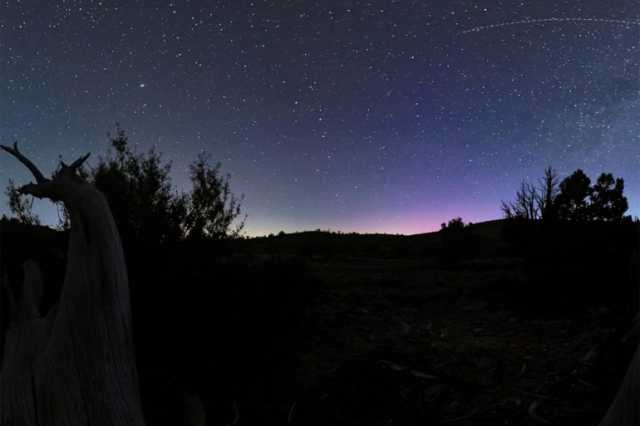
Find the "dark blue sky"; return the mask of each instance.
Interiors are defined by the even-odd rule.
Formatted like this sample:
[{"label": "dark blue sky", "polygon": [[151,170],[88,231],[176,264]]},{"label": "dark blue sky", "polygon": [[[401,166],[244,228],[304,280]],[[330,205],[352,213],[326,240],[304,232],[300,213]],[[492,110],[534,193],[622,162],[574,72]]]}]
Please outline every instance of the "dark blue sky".
[{"label": "dark blue sky", "polygon": [[[248,234],[321,228],[400,233],[428,232],[455,215],[472,222],[499,217],[500,199],[511,199],[521,179],[535,180],[549,164],[565,175],[580,166],[592,177],[605,170],[625,178],[632,214],[640,215],[640,4],[636,1],[355,1],[166,1],[10,0],[0,5],[0,143],[16,141],[46,170],[54,169],[59,155],[69,159],[91,150],[98,157],[108,146],[107,134],[118,121],[141,151],[156,145],[173,163],[174,184],[187,189],[187,166],[200,150],[208,150],[231,176],[232,190],[245,195]],[[12,158],[0,155],[0,187],[11,177],[22,183],[30,178]],[[48,204],[37,205],[46,222],[58,217]]]}]

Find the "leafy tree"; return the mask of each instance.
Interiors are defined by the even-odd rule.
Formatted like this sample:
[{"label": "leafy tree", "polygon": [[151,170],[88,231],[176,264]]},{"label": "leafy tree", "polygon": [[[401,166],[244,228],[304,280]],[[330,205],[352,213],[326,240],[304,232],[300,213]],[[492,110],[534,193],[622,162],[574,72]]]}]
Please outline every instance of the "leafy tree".
[{"label": "leafy tree", "polygon": [[588,176],[579,168],[571,175],[563,180],[560,184],[560,191],[555,200],[555,206],[557,210],[559,220],[583,221],[591,220],[591,213],[589,202],[592,190],[590,186],[591,182]]},{"label": "leafy tree", "polygon": [[115,219],[125,242],[134,242],[143,246],[157,246],[179,240],[183,234],[182,226],[186,215],[186,197],[173,193],[170,179],[171,163],[164,163],[161,154],[152,149],[143,154],[133,152],[129,147],[128,138],[122,129],[117,128],[111,140],[112,149],[106,157],[101,158],[98,164],[91,172],[93,184],[107,197]]},{"label": "leafy tree", "polygon": [[188,209],[185,220],[185,225],[188,237],[192,239],[218,239],[230,236],[238,236],[244,227],[245,219],[241,220],[233,229],[232,224],[240,214],[240,200],[231,193],[229,183],[229,177],[222,177],[220,171],[220,162],[211,167],[209,163],[209,158],[205,153],[201,153],[196,160],[190,165],[190,176],[193,187],[188,199]]},{"label": "leafy tree", "polygon": [[502,202],[502,210],[506,218],[518,218],[551,222],[558,220],[569,221],[618,221],[623,219],[628,206],[627,198],[623,195],[624,187],[624,180],[620,178],[616,179],[609,173],[602,173],[593,187],[589,178],[583,171],[579,169],[558,184],[558,175],[551,167],[547,167],[537,187],[524,181],[516,194],[516,199],[512,202]]},{"label": "leafy tree", "polygon": [[[125,245],[133,244],[145,247],[157,247],[187,238],[198,239],[216,239],[239,237],[244,225],[244,218],[234,226],[241,213],[241,200],[231,193],[228,176],[221,176],[220,164],[210,165],[207,154],[201,154],[190,166],[192,189],[190,193],[179,193],[173,189],[170,176],[172,163],[164,161],[162,155],[153,148],[145,153],[138,153],[131,150],[126,132],[117,126],[115,134],[109,135],[111,144],[106,156],[100,158],[97,165],[89,171],[83,169],[78,171],[79,178],[90,181],[106,196]],[[11,180],[7,192],[10,210],[24,223],[39,223],[39,219],[32,212],[31,203],[16,190]],[[59,209],[60,229],[68,228],[68,216],[64,209]]]},{"label": "leafy tree", "polygon": [[9,178],[9,183],[5,191],[6,196],[8,197],[8,204],[10,210],[18,220],[26,224],[33,225],[40,225],[41,223],[39,217],[32,212],[33,201],[33,197],[21,194],[18,189],[13,180]]},{"label": "leafy tree", "polygon": [[594,220],[607,221],[619,221],[623,219],[624,215],[628,208],[628,203],[627,198],[623,195],[624,189],[624,180],[621,178],[614,179],[613,175],[609,173],[602,173],[593,186],[591,190],[591,202],[590,206],[591,212],[591,216]]}]

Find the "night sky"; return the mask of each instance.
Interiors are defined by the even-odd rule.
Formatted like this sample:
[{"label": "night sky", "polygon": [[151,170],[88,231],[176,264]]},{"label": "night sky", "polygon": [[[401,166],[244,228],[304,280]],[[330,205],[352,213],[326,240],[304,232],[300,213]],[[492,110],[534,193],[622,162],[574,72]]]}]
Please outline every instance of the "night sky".
[{"label": "night sky", "polygon": [[[581,167],[593,178],[603,170],[625,178],[632,214],[640,215],[640,4],[637,0],[523,1],[245,1],[9,0],[0,3],[0,143],[17,142],[48,174],[61,156],[69,161],[88,151],[99,157],[108,147],[107,133],[119,122],[140,151],[155,146],[172,162],[175,186],[188,190],[187,167],[200,150],[208,150],[231,176],[231,190],[244,196],[248,235],[318,228],[362,232],[415,233],[437,229],[440,223],[456,216],[475,222],[500,217],[500,200],[511,199],[521,180],[538,178],[548,164],[564,175]],[[11,178],[22,184],[31,178],[12,157],[0,155],[0,188]],[[50,204],[37,204],[44,221],[54,223],[58,215]]]}]

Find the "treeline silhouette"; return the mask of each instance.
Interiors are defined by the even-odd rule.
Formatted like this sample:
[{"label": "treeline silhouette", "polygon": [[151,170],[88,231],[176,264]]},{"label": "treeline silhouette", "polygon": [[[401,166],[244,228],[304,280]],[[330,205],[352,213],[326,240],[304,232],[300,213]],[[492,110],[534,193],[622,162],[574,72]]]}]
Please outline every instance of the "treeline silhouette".
[{"label": "treeline silhouette", "polygon": [[502,211],[507,219],[541,220],[546,222],[565,221],[583,222],[588,221],[617,222],[631,218],[623,216],[628,208],[628,202],[624,194],[624,180],[620,178],[614,178],[611,173],[602,173],[592,186],[590,178],[579,168],[560,182],[557,172],[552,167],[547,167],[537,185],[524,181],[517,192],[515,200],[510,202],[502,202]]},{"label": "treeline silhouette", "polygon": [[[210,164],[210,156],[204,151],[189,165],[189,176],[192,186],[189,192],[179,192],[173,187],[170,175],[172,163],[164,161],[162,155],[153,148],[145,153],[134,152],[125,131],[117,126],[114,134],[109,134],[110,146],[106,156],[101,156],[96,166],[89,169],[84,167],[79,170],[80,177],[96,186],[107,198],[125,246],[138,246],[146,248],[158,247],[182,241],[221,240],[239,236],[244,226],[245,218],[241,214],[241,198],[235,196],[230,189],[229,176],[222,175],[220,163]],[[11,179],[5,192],[8,198],[10,210],[17,219],[26,224],[40,224],[40,219],[33,213],[31,197],[19,193],[14,183]],[[69,219],[63,207],[59,206],[59,229],[68,229]]]},{"label": "treeline silhouette", "polygon": [[[271,394],[288,395],[296,388],[290,367],[296,365],[301,333],[314,280],[302,261],[280,258],[258,258],[234,249],[244,224],[241,201],[231,190],[229,177],[222,174],[220,164],[211,164],[205,153],[198,156],[189,168],[192,189],[186,193],[175,190],[170,179],[171,165],[154,149],[144,153],[135,152],[125,132],[119,128],[110,137],[110,149],[93,168],[81,170],[81,177],[92,183],[105,194],[120,232],[129,275],[136,352],[145,416],[150,425],[180,425],[200,407],[205,409],[212,424],[233,422],[238,403],[244,420],[278,422],[283,417],[267,411],[271,408]],[[40,220],[33,212],[31,200],[17,192],[15,184],[11,181],[6,191],[14,219],[2,219],[3,258],[13,288],[19,297],[23,262],[31,257],[42,267],[46,283],[45,303],[53,303],[59,296],[65,268],[68,216],[61,207],[58,232],[40,225]]]},{"label": "treeline silhouette", "polygon": [[628,201],[624,193],[624,180],[603,172],[592,185],[588,177],[580,168],[561,181],[553,168],[547,167],[537,185],[523,181],[513,202],[502,202],[502,210],[506,219],[502,232],[503,238],[513,255],[522,258],[525,266],[523,276],[528,285],[527,297],[536,297],[540,303],[561,304],[564,308],[581,306],[583,302],[602,302],[616,300],[625,304],[630,312],[635,311],[637,299],[636,254],[638,247],[638,222],[625,214],[628,208]]},{"label": "treeline silhouette", "polygon": [[[150,425],[183,425],[198,400],[212,423],[231,424],[240,410],[244,423],[280,423],[288,413],[274,411],[277,397],[290,404],[306,383],[299,383],[295,372],[301,361],[303,338],[311,321],[311,308],[318,293],[316,276],[311,273],[308,262],[320,263],[358,258],[417,259],[438,269],[480,270],[498,265],[520,271],[519,279],[504,288],[515,300],[549,309],[582,309],[588,304],[615,303],[634,313],[637,294],[633,255],[638,249],[637,224],[625,214],[628,207],[623,180],[603,172],[594,184],[580,169],[562,181],[550,167],[537,184],[523,182],[513,201],[503,203],[504,219],[472,225],[457,217],[442,225],[440,232],[412,236],[345,233],[318,230],[256,238],[240,238],[244,221],[240,198],[231,193],[229,177],[221,174],[220,164],[211,165],[206,155],[199,156],[190,166],[191,192],[176,192],[170,180],[171,165],[158,152],[136,153],[122,128],[110,136],[110,151],[91,169],[83,171],[83,177],[96,185],[107,197],[123,241],[130,280],[135,341],[145,414]],[[57,299],[64,273],[68,219],[61,209],[59,232],[40,226],[29,199],[18,194],[12,181],[6,191],[15,219],[2,219],[3,254],[11,283],[22,283],[22,262],[31,257],[42,266],[46,286],[45,305]]]}]

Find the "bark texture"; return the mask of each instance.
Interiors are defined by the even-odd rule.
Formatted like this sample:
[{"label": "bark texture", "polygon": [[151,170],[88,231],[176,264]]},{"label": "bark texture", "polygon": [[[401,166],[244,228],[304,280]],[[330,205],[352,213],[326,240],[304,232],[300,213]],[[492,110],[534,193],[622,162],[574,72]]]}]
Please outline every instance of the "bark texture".
[{"label": "bark texture", "polygon": [[600,426],[640,426],[640,351],[637,347],[633,358],[615,398],[608,410],[603,420],[601,421]]},{"label": "bark texture", "polygon": [[[599,426],[640,426],[640,343],[636,348],[632,359],[618,391],[605,416],[601,421]],[[640,286],[640,252],[637,248],[632,258],[631,278]],[[640,335],[640,311],[633,320],[631,329],[623,339],[637,339]],[[640,309],[640,288],[638,294],[638,308]],[[640,227],[636,232],[640,242]]]},{"label": "bark texture", "polygon": [[31,162],[14,147],[1,146],[30,169],[38,182],[21,187],[21,192],[63,202],[70,213],[71,225],[65,280],[57,304],[47,312],[40,312],[43,292],[41,272],[35,262],[26,262],[24,266],[25,276],[20,298],[15,297],[6,282],[2,283],[2,305],[10,308],[0,329],[4,332],[1,354],[0,387],[0,426],[143,426],[144,422],[139,394],[132,338],[128,280],[120,238],[106,199],[96,188],[77,177],[77,170],[88,156],[83,157],[69,166],[63,164],[61,170],[50,179],[45,178]]}]

